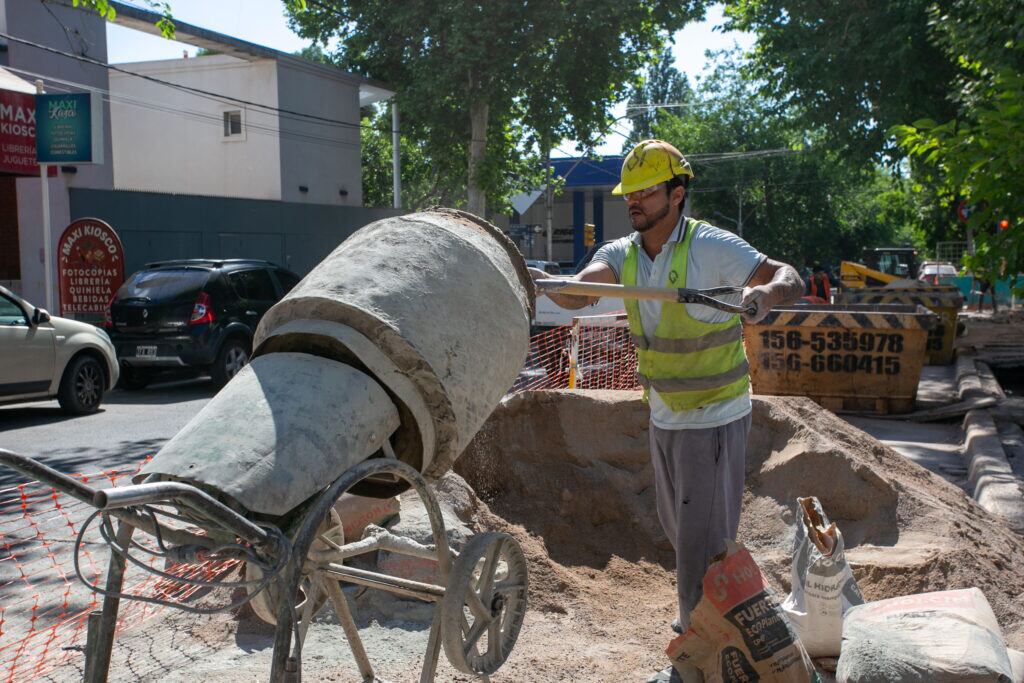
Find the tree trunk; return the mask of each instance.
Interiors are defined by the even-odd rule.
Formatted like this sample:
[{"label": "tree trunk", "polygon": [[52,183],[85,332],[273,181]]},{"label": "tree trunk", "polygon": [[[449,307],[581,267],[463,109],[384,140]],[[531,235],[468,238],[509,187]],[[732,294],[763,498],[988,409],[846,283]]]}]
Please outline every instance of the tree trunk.
[{"label": "tree trunk", "polygon": [[469,148],[467,199],[467,210],[485,219],[486,205],[486,193],[480,185],[480,170],[485,158],[488,111],[488,105],[485,101],[475,100],[470,104],[471,136]]}]

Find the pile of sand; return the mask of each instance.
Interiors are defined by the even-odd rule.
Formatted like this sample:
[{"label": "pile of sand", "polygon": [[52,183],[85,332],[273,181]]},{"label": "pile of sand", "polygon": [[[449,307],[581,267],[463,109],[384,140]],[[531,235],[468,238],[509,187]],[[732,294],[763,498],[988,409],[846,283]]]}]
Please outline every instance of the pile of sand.
[{"label": "pile of sand", "polygon": [[[636,674],[657,665],[675,603],[671,550],[657,523],[647,441],[647,409],[634,392],[547,392],[512,396],[499,407],[456,466],[489,507],[479,521],[510,530],[523,542],[531,562],[531,609],[550,614],[568,614],[592,631],[586,642],[599,641],[617,649],[614,657],[594,656],[580,643],[555,643],[549,651],[516,652],[503,671],[508,680],[524,680],[534,663],[573,647],[579,655],[572,668],[604,680]],[[780,594],[788,592],[793,537],[792,514],[797,496],[816,495],[845,536],[848,557],[866,599],[873,600],[911,593],[976,586],[988,597],[1011,646],[1024,646],[1024,605],[1019,597],[1024,583],[1024,541],[975,504],[963,492],[804,398],[756,397],[747,463],[747,483],[740,535]]]}]

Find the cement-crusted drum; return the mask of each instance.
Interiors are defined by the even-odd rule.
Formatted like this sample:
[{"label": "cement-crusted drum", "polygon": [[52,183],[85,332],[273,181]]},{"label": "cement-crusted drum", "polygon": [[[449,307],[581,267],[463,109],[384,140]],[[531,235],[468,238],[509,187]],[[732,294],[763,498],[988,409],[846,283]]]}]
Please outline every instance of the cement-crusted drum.
[{"label": "cement-crusted drum", "polygon": [[[388,218],[369,224],[344,241],[263,317],[255,336],[252,364],[230,383],[144,467],[141,474],[184,481],[222,495],[249,511],[279,516],[321,490],[355,464],[371,456],[392,453],[430,478],[446,473],[514,382],[528,351],[534,292],[524,259],[513,243],[492,225],[466,212],[442,209]],[[360,493],[389,496],[401,489],[386,482],[368,482]]]}]

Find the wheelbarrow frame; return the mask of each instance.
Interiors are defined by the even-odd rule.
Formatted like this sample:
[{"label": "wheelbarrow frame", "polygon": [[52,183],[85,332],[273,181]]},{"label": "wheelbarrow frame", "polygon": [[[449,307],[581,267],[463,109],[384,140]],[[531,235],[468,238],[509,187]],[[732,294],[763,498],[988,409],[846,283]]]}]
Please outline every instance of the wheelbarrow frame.
[{"label": "wheelbarrow frame", "polygon": [[[311,596],[300,619],[294,604],[304,577],[317,589],[323,589],[334,608],[364,682],[377,681],[339,582],[361,585],[436,604],[420,679],[422,683],[433,681],[443,639],[449,658],[458,669],[485,678],[504,662],[517,636],[526,608],[526,567],[519,545],[508,535],[492,533],[474,536],[473,555],[462,558],[452,576],[453,560],[460,557],[448,545],[442,512],[424,477],[410,465],[389,457],[366,460],[347,470],[305,508],[288,541],[260,526],[194,486],[178,482],[145,483],[99,491],[26,456],[0,449],[0,463],[107,513],[119,521],[113,538],[119,548],[127,549],[137,528],[171,543],[210,549],[216,544],[211,538],[161,524],[135,507],[161,503],[183,504],[271,556],[286,552],[287,560],[272,580],[276,589],[275,633],[270,675],[271,682],[298,683],[301,679],[301,656],[305,630],[313,616],[314,601]],[[404,480],[416,491],[427,512],[434,545],[423,546],[375,527],[362,539],[323,553],[313,550],[321,526],[340,497],[366,477],[392,476]],[[89,616],[84,682],[104,683],[108,678],[127,559],[111,549],[102,608]],[[466,644],[466,621],[462,613],[466,589],[458,589],[471,580],[480,561],[491,574],[487,582],[490,619],[511,627],[496,647],[489,639],[488,648],[498,647],[496,663],[491,655],[490,670],[474,670],[458,652],[478,654],[475,639]],[[339,560],[382,549],[437,560],[439,584],[426,583],[343,565]],[[498,588],[492,582],[504,547],[508,563],[519,566],[522,583]],[[458,596],[459,605],[444,601],[449,596]],[[482,602],[475,600],[478,617]]]}]

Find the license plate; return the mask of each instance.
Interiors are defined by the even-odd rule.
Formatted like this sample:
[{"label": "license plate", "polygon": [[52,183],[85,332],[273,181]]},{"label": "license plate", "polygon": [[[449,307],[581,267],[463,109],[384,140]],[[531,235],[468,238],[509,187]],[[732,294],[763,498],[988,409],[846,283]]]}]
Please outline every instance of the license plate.
[{"label": "license plate", "polygon": [[154,345],[150,346],[136,346],[136,357],[155,357],[157,354],[157,346]]}]

